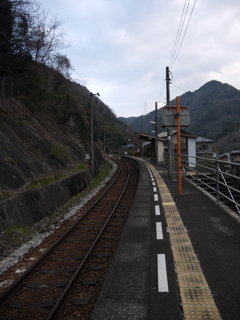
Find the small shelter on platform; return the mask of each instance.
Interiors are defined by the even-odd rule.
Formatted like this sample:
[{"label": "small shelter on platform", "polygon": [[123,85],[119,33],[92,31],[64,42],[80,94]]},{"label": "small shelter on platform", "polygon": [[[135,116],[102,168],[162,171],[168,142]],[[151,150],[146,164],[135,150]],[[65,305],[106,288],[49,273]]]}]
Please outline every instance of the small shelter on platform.
[{"label": "small shelter on platform", "polygon": [[158,149],[158,163],[164,163],[164,148],[166,139],[164,139],[160,137],[158,137],[158,148],[156,148],[156,136],[144,133],[140,133],[138,139],[141,140],[149,142],[151,146],[151,157],[152,159],[156,159],[156,149]]},{"label": "small shelter on platform", "polygon": [[[139,139],[142,140],[151,142],[151,158],[156,161],[156,150],[158,150],[158,164],[164,164],[164,154],[168,152],[168,141],[167,130],[158,134],[158,147],[156,147],[156,136],[143,133],[139,133]],[[191,134],[181,129],[180,133],[181,141],[181,153],[188,155],[187,161],[188,161],[190,167],[194,167],[196,163],[196,142],[197,136]],[[176,154],[177,150],[177,130],[171,130],[171,148]]]}]

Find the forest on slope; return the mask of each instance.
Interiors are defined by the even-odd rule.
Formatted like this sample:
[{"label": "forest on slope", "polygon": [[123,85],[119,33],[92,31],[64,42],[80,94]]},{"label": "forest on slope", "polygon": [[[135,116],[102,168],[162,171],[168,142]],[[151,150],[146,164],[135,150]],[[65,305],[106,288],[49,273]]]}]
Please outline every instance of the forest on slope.
[{"label": "forest on slope", "polygon": [[[240,137],[239,133],[240,125],[239,120],[240,122],[240,91],[228,84],[224,84],[215,80],[213,80],[208,82],[194,92],[187,92],[180,96],[180,105],[189,107],[190,121],[190,126],[183,129],[192,134],[216,141],[215,142],[214,148],[220,152],[228,152],[236,149],[240,150]],[[138,117],[125,118],[121,117],[120,119],[130,126],[136,131],[143,132],[151,134],[151,130],[154,130],[152,124],[151,126],[150,121],[154,121],[155,117],[155,110],[146,115]],[[159,108],[158,113],[159,132],[165,130],[160,126],[162,122],[162,112]],[[170,105],[175,106],[175,100],[172,100]]]},{"label": "forest on slope", "polygon": [[95,146],[95,161],[104,157],[104,146],[107,153],[111,153],[117,151],[119,147],[127,143],[128,134],[133,134],[133,130],[117,118],[112,110],[97,96],[92,96],[88,89],[72,80],[70,76],[72,68],[69,58],[59,52],[67,46],[61,27],[61,21],[42,10],[38,3],[33,0],[0,0],[0,81],[1,85],[0,100],[0,194],[1,199],[1,190],[18,190],[31,181],[68,170],[75,170],[79,164],[87,164],[86,155],[90,153],[90,141],[91,103],[93,108],[93,138]]}]

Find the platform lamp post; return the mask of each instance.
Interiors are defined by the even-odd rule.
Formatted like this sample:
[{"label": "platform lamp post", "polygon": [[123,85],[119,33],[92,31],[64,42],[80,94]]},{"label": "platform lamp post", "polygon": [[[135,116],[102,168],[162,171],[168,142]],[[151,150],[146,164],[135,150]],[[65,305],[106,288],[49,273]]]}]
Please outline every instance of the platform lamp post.
[{"label": "platform lamp post", "polygon": [[99,93],[93,94],[91,91],[90,95],[91,103],[90,101],[91,111],[91,167],[93,175],[94,175],[94,150],[93,133],[93,96],[100,96],[100,94]]}]

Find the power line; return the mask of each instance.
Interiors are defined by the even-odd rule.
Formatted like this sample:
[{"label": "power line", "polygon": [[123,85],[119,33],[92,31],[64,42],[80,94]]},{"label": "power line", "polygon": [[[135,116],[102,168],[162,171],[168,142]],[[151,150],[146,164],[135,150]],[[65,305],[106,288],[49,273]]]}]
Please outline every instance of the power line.
[{"label": "power line", "polygon": [[177,45],[179,41],[179,39],[181,35],[180,29],[181,31],[183,26],[182,22],[185,9],[186,5],[186,1],[188,0],[185,0],[185,1],[181,17],[177,33],[173,49],[169,64],[170,67],[173,60],[173,56],[174,57]]},{"label": "power line", "polygon": [[[171,63],[170,68],[172,69],[175,63],[181,49],[186,33],[192,16],[194,8],[195,8],[196,0],[195,0],[190,14],[189,17],[184,33],[180,44],[178,48],[178,51],[177,49],[182,31],[183,26],[185,22],[186,17],[188,10],[190,2],[190,0],[188,2],[187,9],[185,11],[185,15],[181,30],[180,35],[179,35],[173,58],[171,59]],[[184,7],[185,9],[185,4]]]},{"label": "power line", "polygon": [[157,101],[160,102],[162,98],[164,88],[165,80],[165,78],[163,81],[161,90]]},{"label": "power line", "polygon": [[88,85],[88,88],[89,86],[92,90],[92,91],[96,92],[98,91],[94,89],[87,81],[74,70],[72,70],[76,75],[82,79],[84,83]]},{"label": "power line", "polygon": [[172,86],[173,85],[178,88],[185,92],[185,93],[188,92],[184,89],[175,84],[175,82],[172,82]]},{"label": "power line", "polygon": [[[214,98],[210,100],[200,97],[194,92],[191,92],[191,94],[195,96],[197,99],[205,101],[209,103],[210,105],[214,99]],[[176,83],[180,85],[181,86],[183,86],[191,90],[195,90],[193,89],[181,84],[174,81],[173,83],[172,81],[172,85],[173,85],[178,88],[181,89],[184,93],[188,92],[184,89],[175,84]]]},{"label": "power line", "polygon": [[[187,88],[191,90],[196,90],[187,86],[177,82],[174,80],[173,81],[173,82],[178,84],[179,85]],[[183,89],[182,88],[182,90],[183,90]]]},{"label": "power line", "polygon": [[195,0],[193,5],[191,13],[189,17],[189,18],[184,34],[180,45],[178,51],[172,64],[171,68],[173,68],[173,67],[178,56],[180,50],[182,46],[183,41],[185,37],[189,24],[189,23],[191,19],[192,15],[196,2],[196,0]]}]

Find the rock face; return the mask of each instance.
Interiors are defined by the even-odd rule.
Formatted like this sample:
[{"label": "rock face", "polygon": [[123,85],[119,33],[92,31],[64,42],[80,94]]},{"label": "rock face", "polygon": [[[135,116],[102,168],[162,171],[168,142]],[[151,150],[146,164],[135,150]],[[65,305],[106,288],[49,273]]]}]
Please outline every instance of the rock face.
[{"label": "rock face", "polygon": [[[70,128],[64,123],[60,124],[55,120],[53,115],[44,113],[41,114],[33,112],[23,104],[13,98],[9,99],[0,100],[0,190],[17,190],[30,181],[44,176],[53,174],[58,171],[65,171],[78,163],[82,163],[85,159],[85,156],[88,151],[87,142],[80,136],[78,122]],[[74,134],[78,138],[73,138]]]},{"label": "rock face", "polygon": [[[21,102],[13,98],[0,100],[0,231],[5,229],[13,225],[31,225],[50,214],[76,194],[85,188],[97,173],[99,168],[104,160],[103,156],[96,146],[94,149],[94,173],[91,172],[90,168],[87,163],[87,169],[71,175],[70,172],[85,161],[86,155],[90,149],[89,142],[81,131],[81,127],[74,114],[70,114],[68,121],[71,117],[71,125],[67,122],[59,122],[58,118],[54,119],[54,114],[32,111]],[[27,184],[37,180],[50,177],[54,177],[67,171],[69,177],[41,188],[23,192]],[[13,193],[18,193],[14,197]],[[11,199],[6,197],[11,195]]]}]

